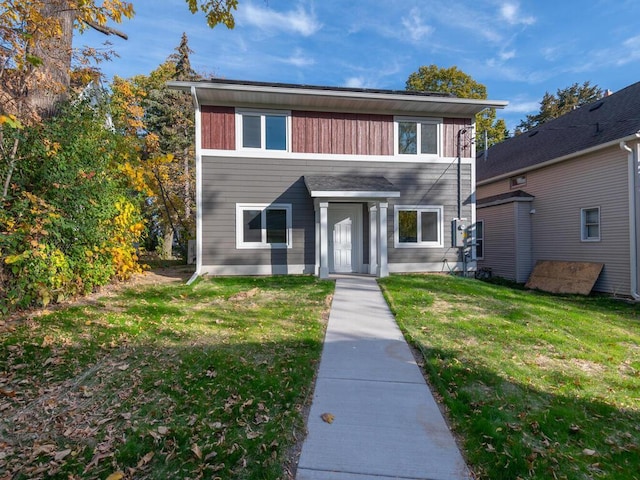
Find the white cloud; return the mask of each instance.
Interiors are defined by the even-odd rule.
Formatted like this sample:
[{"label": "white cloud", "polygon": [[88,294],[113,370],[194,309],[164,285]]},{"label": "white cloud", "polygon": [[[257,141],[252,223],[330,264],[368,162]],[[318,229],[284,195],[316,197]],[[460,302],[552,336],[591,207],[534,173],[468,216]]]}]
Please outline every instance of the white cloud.
[{"label": "white cloud", "polygon": [[297,48],[290,57],[282,58],[278,59],[283,63],[288,64],[298,67],[303,67],[310,66],[315,64],[315,60],[310,56],[306,54],[301,48]]},{"label": "white cloud", "polygon": [[510,50],[506,51],[502,51],[499,53],[499,57],[502,62],[507,61],[512,59],[515,58],[516,54],[515,50]]},{"label": "white cloud", "polygon": [[502,4],[499,10],[501,18],[511,25],[516,25],[520,24],[529,25],[535,23],[536,19],[532,16],[523,16],[520,12],[520,5],[516,2],[509,2],[509,1]]},{"label": "white cloud", "polygon": [[316,33],[322,26],[313,12],[308,12],[299,4],[295,9],[284,12],[279,12],[269,8],[252,4],[247,2],[238,11],[238,16],[241,22],[245,22],[266,31],[284,31],[301,35],[307,37]]},{"label": "white cloud", "polygon": [[350,77],[346,79],[344,86],[350,88],[366,88],[367,83],[364,77]]},{"label": "white cloud", "polygon": [[422,21],[420,10],[417,8],[413,8],[409,13],[409,17],[402,17],[402,25],[407,31],[412,41],[418,42],[433,32],[433,28]]},{"label": "white cloud", "polygon": [[540,101],[515,101],[510,103],[505,109],[506,112],[513,113],[529,113],[538,111],[540,107]]}]

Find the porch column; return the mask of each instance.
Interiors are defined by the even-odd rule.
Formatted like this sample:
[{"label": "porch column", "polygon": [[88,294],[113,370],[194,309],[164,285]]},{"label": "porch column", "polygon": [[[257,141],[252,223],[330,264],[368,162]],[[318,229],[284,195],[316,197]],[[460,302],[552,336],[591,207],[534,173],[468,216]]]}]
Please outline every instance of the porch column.
[{"label": "porch column", "polygon": [[378,202],[378,231],[379,235],[378,248],[377,276],[381,278],[389,276],[387,253],[387,216],[388,202]]},{"label": "porch column", "polygon": [[378,266],[377,257],[378,232],[377,219],[377,205],[374,203],[369,203],[369,214],[370,242],[369,249],[370,253],[369,266],[369,274],[377,274],[377,264]]},{"label": "porch column", "polygon": [[329,277],[328,250],[328,216],[327,212],[329,204],[328,202],[319,202],[320,218],[320,263],[319,278],[325,279]]}]

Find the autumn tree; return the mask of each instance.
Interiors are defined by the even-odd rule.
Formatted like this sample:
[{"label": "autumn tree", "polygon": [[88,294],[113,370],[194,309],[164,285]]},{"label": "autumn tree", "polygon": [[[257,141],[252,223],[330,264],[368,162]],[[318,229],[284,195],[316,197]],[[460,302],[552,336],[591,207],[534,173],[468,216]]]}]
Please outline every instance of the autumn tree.
[{"label": "autumn tree", "polygon": [[[456,67],[442,68],[435,65],[420,66],[417,72],[411,74],[406,83],[406,89],[412,91],[434,92],[450,94],[460,98],[481,99],[487,99],[486,87]],[[485,131],[487,139],[487,147],[500,142],[508,136],[508,132],[504,119],[496,119],[496,109],[487,109],[476,115],[476,145],[479,150],[485,148]]]},{"label": "autumn tree", "polygon": [[540,102],[540,109],[538,113],[531,115],[527,115],[525,119],[520,122],[516,128],[517,131],[522,132],[532,129],[548,121],[559,117],[581,106],[593,102],[603,97],[603,91],[596,85],[591,85],[588,80],[581,85],[577,83],[562,89],[558,89],[555,95],[546,92]]},{"label": "autumn tree", "polygon": [[131,79],[132,83],[146,92],[140,101],[143,112],[144,129],[148,146],[156,145],[146,151],[146,168],[149,185],[153,193],[147,204],[148,212],[153,224],[158,227],[162,240],[162,257],[169,258],[173,257],[172,247],[174,235],[185,252],[188,240],[195,234],[195,221],[193,217],[195,206],[195,191],[194,110],[192,98],[188,93],[167,89],[166,82],[170,80],[197,80],[201,78],[192,68],[190,62],[190,50],[187,37],[184,33],[175,52],[161,65],[147,76],[138,76]]}]

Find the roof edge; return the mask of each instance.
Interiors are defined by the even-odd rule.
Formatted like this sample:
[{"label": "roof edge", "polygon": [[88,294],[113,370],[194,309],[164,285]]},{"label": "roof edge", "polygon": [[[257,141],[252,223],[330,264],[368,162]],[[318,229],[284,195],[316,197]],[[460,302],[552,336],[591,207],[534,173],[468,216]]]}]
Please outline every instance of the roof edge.
[{"label": "roof edge", "polygon": [[390,99],[417,102],[434,103],[443,103],[480,106],[487,108],[504,108],[508,105],[508,101],[502,100],[492,100],[470,99],[448,96],[432,92],[421,92],[394,90],[372,89],[363,89],[340,87],[319,86],[276,83],[272,84],[257,82],[247,82],[218,80],[220,81],[171,81],[166,83],[169,88],[189,92],[194,87],[196,91],[214,89],[232,91],[263,93],[284,93],[294,95],[307,95],[370,100],[386,100]]},{"label": "roof edge", "polygon": [[[515,176],[562,162],[606,148],[617,145],[621,142],[625,142],[640,139],[640,131],[627,136],[571,153],[566,155],[533,165],[519,169],[506,172],[502,174],[482,180],[478,180],[475,185],[479,186],[486,185],[494,182]],[[476,162],[483,161],[477,159]]]}]

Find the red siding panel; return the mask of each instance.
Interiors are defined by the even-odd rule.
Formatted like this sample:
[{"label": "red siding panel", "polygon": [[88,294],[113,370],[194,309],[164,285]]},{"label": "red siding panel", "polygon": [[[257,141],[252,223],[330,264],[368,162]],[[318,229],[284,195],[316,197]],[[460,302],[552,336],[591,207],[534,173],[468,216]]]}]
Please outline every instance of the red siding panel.
[{"label": "red siding panel", "polygon": [[201,107],[201,124],[202,148],[206,149],[235,150],[235,111],[233,107],[222,107],[205,105]]},{"label": "red siding panel", "polygon": [[458,135],[460,131],[466,129],[465,133],[461,135],[461,157],[470,158],[471,156],[471,143],[472,139],[471,135],[472,131],[470,122],[468,119],[446,118],[443,121],[443,156],[448,157],[457,157],[458,153]]},{"label": "red siding panel", "polygon": [[322,112],[309,112],[295,111],[291,113],[293,118],[292,127],[293,151],[301,153],[375,155],[387,155],[393,152],[393,117],[381,115],[332,113]]}]

